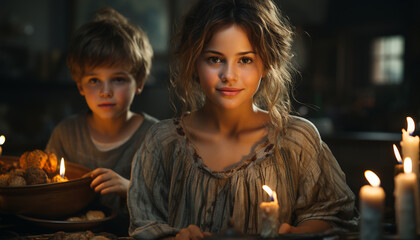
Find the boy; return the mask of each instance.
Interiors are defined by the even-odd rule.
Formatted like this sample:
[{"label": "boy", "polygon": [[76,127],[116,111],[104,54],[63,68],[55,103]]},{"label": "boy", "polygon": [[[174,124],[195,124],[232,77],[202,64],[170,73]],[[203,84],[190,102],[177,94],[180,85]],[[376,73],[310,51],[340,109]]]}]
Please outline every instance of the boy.
[{"label": "boy", "polygon": [[94,170],[89,174],[93,178],[91,185],[92,189],[101,194],[101,204],[108,206],[119,213],[119,217],[125,224],[125,234],[128,227],[128,213],[126,207],[126,198],[131,170],[131,160],[143,141],[146,132],[151,125],[158,120],[144,113],[138,114],[129,110],[134,96],[141,93],[145,82],[150,72],[151,62],[153,51],[146,35],[141,29],[130,24],[127,19],[112,8],[106,7],[99,10],[95,19],[79,28],[71,41],[67,58],[67,64],[76,83],[80,94],[84,96],[90,110],[89,112],[70,117],[61,122],[54,130],[48,142],[46,150],[55,153],[59,159],[63,158],[67,161],[74,162]]}]

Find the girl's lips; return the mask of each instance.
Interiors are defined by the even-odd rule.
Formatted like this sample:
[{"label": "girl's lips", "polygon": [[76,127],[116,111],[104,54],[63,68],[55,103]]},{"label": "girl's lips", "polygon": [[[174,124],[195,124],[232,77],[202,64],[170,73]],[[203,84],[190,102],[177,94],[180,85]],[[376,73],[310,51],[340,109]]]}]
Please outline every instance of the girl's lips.
[{"label": "girl's lips", "polygon": [[242,91],[242,89],[230,88],[218,88],[217,91],[219,91],[222,95],[227,96],[234,96],[238,94]]}]

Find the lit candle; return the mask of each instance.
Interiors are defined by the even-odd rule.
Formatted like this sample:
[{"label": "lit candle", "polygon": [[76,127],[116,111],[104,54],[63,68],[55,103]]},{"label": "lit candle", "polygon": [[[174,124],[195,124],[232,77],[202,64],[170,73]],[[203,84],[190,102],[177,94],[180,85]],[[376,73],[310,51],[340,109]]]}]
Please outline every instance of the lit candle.
[{"label": "lit candle", "polygon": [[[412,164],[412,171],[416,176],[418,182],[419,177],[418,178],[419,172],[419,136],[413,136],[415,129],[415,123],[411,117],[407,117],[407,131],[404,129],[402,129],[402,140],[400,144],[402,148],[403,159],[411,158]],[[415,197],[417,222],[417,233],[420,233],[420,207],[419,188],[420,184],[416,181],[414,196]]]},{"label": "lit candle", "polygon": [[56,183],[57,182],[64,182],[68,181],[67,177],[65,177],[65,167],[64,160],[65,159],[61,158],[60,167],[60,174],[53,177],[52,182]]},{"label": "lit candle", "polygon": [[3,145],[5,141],[5,137],[6,136],[2,135],[0,137],[0,157],[2,154],[2,145]]},{"label": "lit candle", "polygon": [[263,188],[269,195],[272,201],[268,202],[262,202],[260,205],[261,212],[262,218],[261,236],[264,237],[274,237],[278,236],[278,232],[279,224],[278,220],[279,208],[276,192],[272,191],[267,185],[264,185]]},{"label": "lit candle", "polygon": [[366,240],[382,240],[382,225],[384,204],[385,198],[385,194],[384,190],[380,186],[380,179],[376,174],[369,170],[366,170],[364,174],[370,185],[366,185],[361,188],[359,193],[361,213],[361,238],[359,239]]},{"label": "lit candle", "polygon": [[417,180],[416,175],[412,171],[412,162],[410,158],[404,158],[404,173],[400,173],[394,178],[395,184],[395,188],[394,192],[395,198],[395,208],[396,220],[399,238],[404,239],[416,239],[416,219],[415,200],[415,196]]},{"label": "lit candle", "polygon": [[419,174],[419,136],[412,136],[415,130],[415,125],[413,120],[411,117],[407,117],[407,131],[404,129],[402,129],[402,139],[401,143],[402,151],[403,158],[405,159],[409,157],[412,161],[412,169],[415,174]]},{"label": "lit candle", "polygon": [[65,169],[64,158],[61,158],[60,167],[60,175],[63,179],[65,176]]},{"label": "lit candle", "polygon": [[404,172],[403,168],[402,159],[397,147],[396,146],[394,143],[393,146],[394,154],[398,163],[398,164],[395,165],[394,170],[394,176],[399,175],[397,174],[402,173]]}]

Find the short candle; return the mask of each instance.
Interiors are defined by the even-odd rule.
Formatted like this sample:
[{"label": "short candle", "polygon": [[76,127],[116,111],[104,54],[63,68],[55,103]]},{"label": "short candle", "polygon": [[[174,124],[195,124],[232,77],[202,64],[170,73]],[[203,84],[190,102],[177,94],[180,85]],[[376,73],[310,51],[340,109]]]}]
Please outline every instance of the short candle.
[{"label": "short candle", "polygon": [[412,163],[410,158],[404,158],[404,172],[397,175],[394,179],[395,185],[395,189],[394,193],[395,197],[395,211],[398,235],[401,239],[415,239],[416,235],[416,222],[415,199],[415,190],[417,179],[416,175],[412,171],[411,167]]},{"label": "short candle", "polygon": [[380,180],[375,173],[369,170],[365,171],[365,176],[371,185],[366,185],[361,188],[359,193],[361,210],[361,235],[360,239],[365,240],[382,240],[382,225],[385,194],[384,190],[380,186]]},{"label": "short candle", "polygon": [[261,231],[260,235],[263,237],[274,237],[278,236],[278,232],[279,224],[278,220],[279,208],[276,192],[272,191],[267,185],[264,185],[263,188],[269,195],[271,200],[270,202],[262,202],[260,205],[261,214],[262,218],[262,222]]}]

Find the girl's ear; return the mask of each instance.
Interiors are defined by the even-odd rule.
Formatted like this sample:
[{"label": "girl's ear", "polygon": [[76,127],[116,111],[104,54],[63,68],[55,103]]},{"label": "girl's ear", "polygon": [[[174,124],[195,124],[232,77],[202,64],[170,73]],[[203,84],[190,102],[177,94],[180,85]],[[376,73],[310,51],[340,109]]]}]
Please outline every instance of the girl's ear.
[{"label": "girl's ear", "polygon": [[77,82],[77,87],[80,94],[80,95],[85,96],[85,94],[80,82]]},{"label": "girl's ear", "polygon": [[263,71],[262,78],[266,78],[267,74],[267,69],[264,69]]}]

